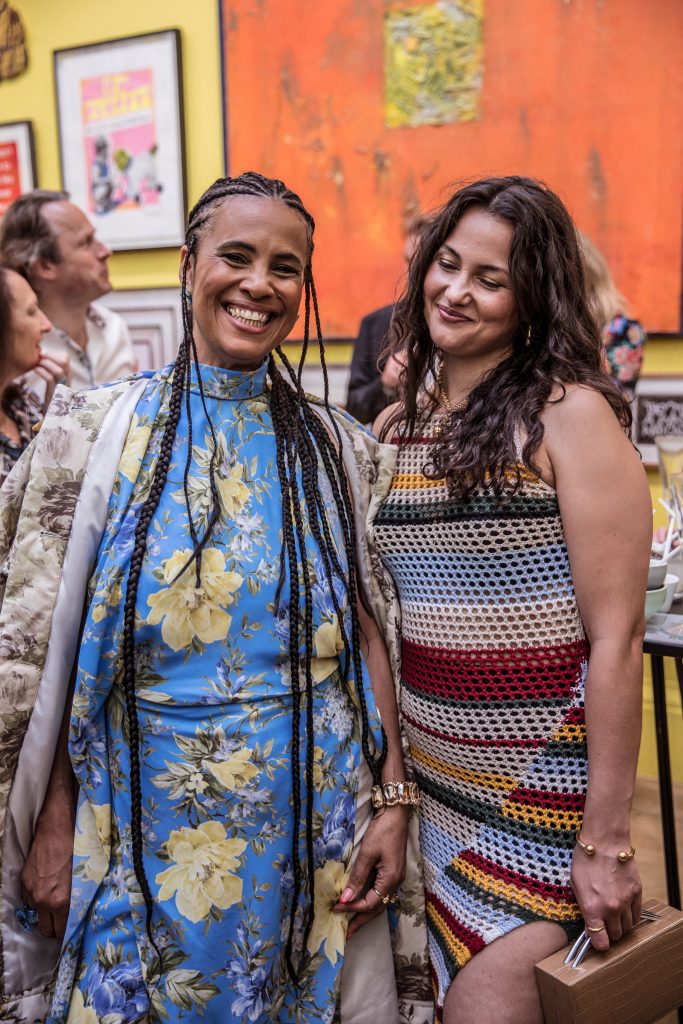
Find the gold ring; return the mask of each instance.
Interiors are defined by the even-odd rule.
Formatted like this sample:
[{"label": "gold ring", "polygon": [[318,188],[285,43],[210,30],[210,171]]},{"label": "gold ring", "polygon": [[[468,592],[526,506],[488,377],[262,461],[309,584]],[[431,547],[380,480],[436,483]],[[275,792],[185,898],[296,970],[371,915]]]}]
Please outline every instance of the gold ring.
[{"label": "gold ring", "polygon": [[382,903],[385,907],[391,900],[391,895],[383,896],[373,885],[372,890],[378,897]]},{"label": "gold ring", "polygon": [[585,929],[587,933],[597,933],[601,931],[606,929],[606,925],[602,924],[601,926],[597,927],[592,927],[585,925]]}]

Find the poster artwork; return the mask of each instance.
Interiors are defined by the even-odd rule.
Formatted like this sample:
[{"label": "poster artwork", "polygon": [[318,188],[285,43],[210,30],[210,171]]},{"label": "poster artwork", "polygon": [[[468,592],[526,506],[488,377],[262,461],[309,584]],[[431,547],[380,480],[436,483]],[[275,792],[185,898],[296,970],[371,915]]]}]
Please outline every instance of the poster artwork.
[{"label": "poster artwork", "polygon": [[113,211],[137,210],[158,205],[163,187],[158,171],[154,84],[153,69],[139,70],[102,75],[80,80],[80,91],[88,200],[90,212],[96,215],[105,215]]},{"label": "poster artwork", "polygon": [[0,142],[0,217],[3,216],[9,206],[21,193],[20,168],[18,148],[17,143],[12,141]]}]

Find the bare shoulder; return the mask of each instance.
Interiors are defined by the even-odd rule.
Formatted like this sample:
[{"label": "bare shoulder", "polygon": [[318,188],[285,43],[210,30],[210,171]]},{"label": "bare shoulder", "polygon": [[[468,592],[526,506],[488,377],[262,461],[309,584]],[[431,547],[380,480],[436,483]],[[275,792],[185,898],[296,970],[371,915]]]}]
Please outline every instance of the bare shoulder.
[{"label": "bare shoulder", "polygon": [[591,387],[572,383],[555,387],[541,416],[549,442],[553,436],[559,434],[567,436],[568,432],[574,433],[595,430],[599,430],[602,435],[607,432],[610,437],[620,434],[626,438],[617,416],[604,395]]},{"label": "bare shoulder", "polygon": [[560,492],[563,481],[571,481],[574,487],[578,478],[585,480],[592,479],[595,486],[603,486],[617,474],[623,477],[634,473],[633,479],[645,478],[639,455],[606,397],[597,390],[584,385],[570,384],[555,389],[541,415],[544,431],[543,441],[539,452],[539,463],[547,472],[542,477]]},{"label": "bare shoulder", "polygon": [[392,417],[401,409],[401,402],[395,402],[385,408],[377,417],[373,424],[372,431],[376,438],[380,438],[382,430]]}]

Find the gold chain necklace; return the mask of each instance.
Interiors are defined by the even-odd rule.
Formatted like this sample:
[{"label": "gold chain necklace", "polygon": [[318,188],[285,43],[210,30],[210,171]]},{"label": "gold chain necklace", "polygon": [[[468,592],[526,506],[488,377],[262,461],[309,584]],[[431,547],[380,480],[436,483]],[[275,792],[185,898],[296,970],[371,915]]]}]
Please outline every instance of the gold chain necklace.
[{"label": "gold chain necklace", "polygon": [[[438,398],[440,402],[449,416],[465,410],[469,403],[469,396],[459,402],[455,406],[451,404],[444,384],[443,367],[443,361],[440,362],[437,377]],[[434,429],[434,437],[439,438],[444,435],[446,427],[445,423],[446,417],[444,417],[436,425]]]},{"label": "gold chain necklace", "polygon": [[439,394],[439,400],[446,410],[450,415],[464,410],[467,406],[469,402],[469,395],[454,406],[451,405],[444,383],[443,374],[443,361],[440,362],[437,377],[437,383]]}]

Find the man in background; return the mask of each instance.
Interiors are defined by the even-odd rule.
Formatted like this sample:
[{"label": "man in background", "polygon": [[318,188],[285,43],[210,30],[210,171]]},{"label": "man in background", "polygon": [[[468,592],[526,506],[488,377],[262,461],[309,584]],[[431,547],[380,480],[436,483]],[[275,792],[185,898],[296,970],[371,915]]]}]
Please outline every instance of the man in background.
[{"label": "man in background", "polygon": [[[26,277],[36,293],[41,308],[53,325],[53,329],[42,337],[41,348],[45,353],[68,356],[68,384],[76,390],[101,384],[124,377],[136,369],[136,360],[127,327],[120,316],[95,301],[111,290],[107,262],[112,252],[96,238],[93,226],[83,212],[69,200],[69,193],[36,189],[16,199],[4,215],[0,237],[0,262]],[[39,390],[39,381],[28,380],[33,388]]]},{"label": "man in background", "polygon": [[[390,304],[363,316],[354,346],[346,407],[348,412],[363,424],[371,424],[382,410],[394,399],[402,366],[400,355],[388,360],[380,358],[389,340],[389,332],[395,304]],[[408,223],[403,251],[405,261],[408,265],[428,219],[423,216],[416,216]]]}]

